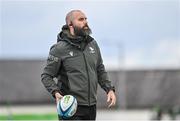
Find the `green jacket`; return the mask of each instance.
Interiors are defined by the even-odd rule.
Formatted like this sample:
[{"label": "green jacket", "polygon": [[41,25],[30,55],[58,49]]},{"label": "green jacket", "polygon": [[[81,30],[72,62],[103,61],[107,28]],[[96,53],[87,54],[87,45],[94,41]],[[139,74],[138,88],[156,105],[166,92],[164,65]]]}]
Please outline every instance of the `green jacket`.
[{"label": "green jacket", "polygon": [[[62,27],[62,31],[58,36],[58,42],[54,45],[51,47],[47,61],[47,63],[41,76],[41,80],[44,85],[49,92],[54,96],[54,93],[57,91],[61,93],[63,95],[70,94],[76,97],[77,100],[79,105],[88,105],[88,106],[96,104],[97,98],[97,88],[98,82],[102,88],[103,88],[108,94],[109,90],[114,90],[114,88],[108,78],[107,73],[105,70],[101,56],[100,51],[100,50],[96,42],[93,38],[89,36],[83,37],[77,37],[75,38],[70,35],[67,26]],[[58,78],[58,82],[56,83],[53,78]]]}]

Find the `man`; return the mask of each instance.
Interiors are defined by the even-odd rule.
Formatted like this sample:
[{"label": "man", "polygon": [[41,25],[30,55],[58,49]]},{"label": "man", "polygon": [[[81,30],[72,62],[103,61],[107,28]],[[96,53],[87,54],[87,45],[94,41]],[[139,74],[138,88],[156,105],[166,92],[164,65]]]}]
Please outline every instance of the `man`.
[{"label": "man", "polygon": [[[78,105],[77,111],[74,116],[67,120],[95,120],[96,118],[97,86],[98,82],[102,88],[106,91],[107,95],[107,102],[110,102],[109,107],[115,105],[116,101],[116,97],[114,92],[114,88],[109,80],[103,64],[99,48],[95,40],[90,36],[91,30],[87,23],[87,19],[85,15],[82,11],[78,10],[72,10],[67,14],[66,19],[66,25],[62,26],[62,31],[58,35],[58,42],[51,47],[47,61],[47,63],[41,76],[42,82],[48,91],[55,97],[56,101],[60,100],[63,96],[68,94],[72,95],[77,99]],[[53,78],[58,78],[58,83],[56,84]],[[61,119],[61,117],[58,118]]]}]

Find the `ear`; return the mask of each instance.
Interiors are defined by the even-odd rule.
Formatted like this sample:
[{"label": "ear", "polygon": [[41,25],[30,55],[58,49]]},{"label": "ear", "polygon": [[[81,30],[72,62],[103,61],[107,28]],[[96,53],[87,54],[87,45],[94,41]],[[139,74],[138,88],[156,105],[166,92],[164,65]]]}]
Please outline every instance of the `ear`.
[{"label": "ear", "polygon": [[73,23],[71,21],[70,24],[67,26],[73,26]]}]

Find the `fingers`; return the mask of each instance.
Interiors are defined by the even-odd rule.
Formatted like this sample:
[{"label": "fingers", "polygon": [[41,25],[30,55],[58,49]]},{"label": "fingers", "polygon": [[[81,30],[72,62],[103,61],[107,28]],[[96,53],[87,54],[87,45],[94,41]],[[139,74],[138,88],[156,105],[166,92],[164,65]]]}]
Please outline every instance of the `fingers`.
[{"label": "fingers", "polygon": [[60,101],[61,98],[57,97],[56,98],[56,104],[59,100]]},{"label": "fingers", "polygon": [[114,93],[115,92],[112,92],[108,94],[107,97],[107,99],[108,97],[107,102],[111,102],[108,107],[110,108],[110,107],[115,105],[116,103],[116,97]]},{"label": "fingers", "polygon": [[56,98],[56,102],[58,102],[60,100],[57,96]]},{"label": "fingers", "polygon": [[111,98],[111,102],[108,107],[110,108],[110,107],[115,105],[116,103],[116,99],[117,98],[113,97]]},{"label": "fingers", "polygon": [[110,96],[109,94],[107,97],[107,102],[109,102],[111,97]]},{"label": "fingers", "polygon": [[108,107],[109,109],[113,104],[113,102],[111,102]]},{"label": "fingers", "polygon": [[61,99],[63,96],[58,92],[56,92],[55,95],[55,97]]},{"label": "fingers", "polygon": [[56,100],[56,104],[63,96],[61,94],[57,92],[58,93],[55,93]]}]

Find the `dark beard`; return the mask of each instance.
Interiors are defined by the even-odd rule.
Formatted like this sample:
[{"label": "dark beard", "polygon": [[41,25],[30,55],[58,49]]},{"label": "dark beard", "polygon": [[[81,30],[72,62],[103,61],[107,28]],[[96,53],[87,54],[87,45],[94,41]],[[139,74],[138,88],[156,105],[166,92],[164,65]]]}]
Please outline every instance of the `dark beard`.
[{"label": "dark beard", "polygon": [[[92,32],[88,25],[86,25],[82,28],[80,28],[76,26],[74,26],[74,32],[76,36],[79,36],[84,37],[91,34]],[[84,28],[87,27],[87,29]]]}]

